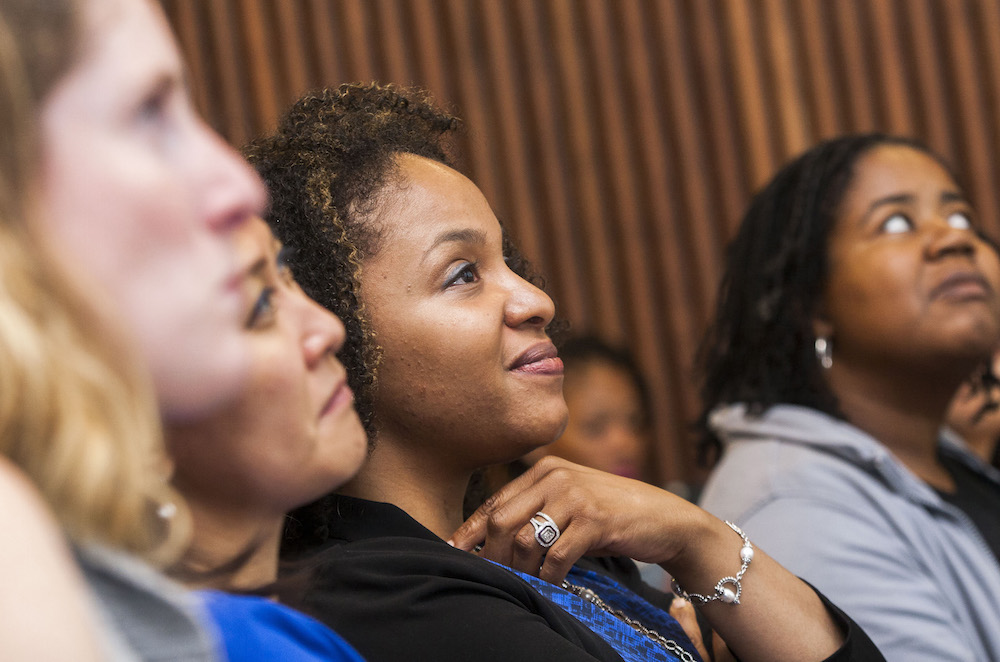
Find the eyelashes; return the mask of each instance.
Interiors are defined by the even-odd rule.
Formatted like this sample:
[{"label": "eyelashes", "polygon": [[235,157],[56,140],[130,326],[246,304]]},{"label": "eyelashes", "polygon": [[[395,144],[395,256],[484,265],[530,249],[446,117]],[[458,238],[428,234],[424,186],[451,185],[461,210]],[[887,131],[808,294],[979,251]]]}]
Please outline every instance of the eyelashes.
[{"label": "eyelashes", "polygon": [[246,325],[248,329],[258,328],[273,319],[275,309],[273,299],[277,289],[271,286],[268,286],[263,289],[254,306],[247,320]]},{"label": "eyelashes", "polygon": [[464,262],[451,271],[448,276],[444,285],[444,289],[457,285],[470,284],[478,281],[480,277],[478,262]]}]

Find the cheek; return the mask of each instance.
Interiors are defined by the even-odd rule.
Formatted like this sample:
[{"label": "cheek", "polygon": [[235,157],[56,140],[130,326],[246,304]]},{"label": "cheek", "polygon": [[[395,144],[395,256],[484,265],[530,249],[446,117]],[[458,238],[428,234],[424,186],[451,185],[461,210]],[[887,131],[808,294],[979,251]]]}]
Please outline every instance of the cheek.
[{"label": "cheek", "polygon": [[854,323],[877,324],[881,322],[902,322],[913,315],[902,311],[919,309],[921,305],[917,296],[919,285],[916,281],[918,271],[908,255],[866,253],[861,255],[855,255],[843,262],[832,276],[827,291],[827,307],[836,324]]},{"label": "cheek", "polygon": [[474,397],[479,390],[502,373],[501,354],[501,320],[475,311],[459,310],[420,311],[405,318],[374,319],[376,337],[383,350],[383,360],[379,379],[389,385],[394,382],[405,384],[422,393],[444,395],[457,392],[468,398]]}]

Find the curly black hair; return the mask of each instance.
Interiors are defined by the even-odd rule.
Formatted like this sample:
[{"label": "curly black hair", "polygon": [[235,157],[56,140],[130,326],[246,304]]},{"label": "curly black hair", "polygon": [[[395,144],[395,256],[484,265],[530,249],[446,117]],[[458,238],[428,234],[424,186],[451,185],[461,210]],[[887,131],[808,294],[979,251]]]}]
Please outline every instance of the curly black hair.
[{"label": "curly black hair", "polygon": [[815,353],[814,319],[828,273],[828,241],[842,199],[851,182],[857,162],[869,151],[883,145],[903,145],[923,152],[940,162],[957,181],[947,163],[922,143],[909,138],[874,133],[844,136],[823,142],[788,163],[753,198],[736,235],[728,247],[726,269],[718,291],[714,319],[698,354],[703,409],[696,425],[701,436],[699,457],[704,464],[717,459],[722,446],[708,425],[711,411],[722,404],[745,403],[751,415],[761,415],[772,405],[783,403],[809,407],[843,419],[836,398],[821,373]]},{"label": "curly black hair", "polygon": [[[276,131],[247,145],[243,152],[262,177],[271,195],[271,204],[265,219],[288,250],[288,266],[307,294],[343,320],[347,339],[338,355],[345,366],[357,409],[371,441],[374,436],[374,397],[380,351],[360,297],[360,279],[363,262],[378,253],[382,239],[372,218],[382,203],[381,195],[399,173],[398,154],[414,154],[456,168],[454,140],[461,121],[438,107],[424,90],[387,85],[354,83],[310,93],[299,99],[280,120]],[[324,541],[329,513],[326,499],[294,511],[286,528],[284,552],[295,554]],[[504,232],[502,245],[507,263],[516,274],[541,287],[541,282]]]},{"label": "curly black hair", "polygon": [[281,119],[276,131],[247,145],[243,152],[262,177],[270,193],[271,203],[265,219],[288,250],[288,263],[297,280],[308,295],[339,317],[346,327],[346,340],[338,356],[345,365],[361,419],[371,438],[373,430],[373,397],[379,354],[360,299],[359,282],[362,261],[377,252],[380,238],[376,226],[366,222],[379,203],[380,193],[397,171],[396,154],[409,152],[452,166],[447,137],[458,128],[458,119],[435,108],[428,96],[421,91],[406,91],[390,86],[352,84],[308,94],[299,99]]}]

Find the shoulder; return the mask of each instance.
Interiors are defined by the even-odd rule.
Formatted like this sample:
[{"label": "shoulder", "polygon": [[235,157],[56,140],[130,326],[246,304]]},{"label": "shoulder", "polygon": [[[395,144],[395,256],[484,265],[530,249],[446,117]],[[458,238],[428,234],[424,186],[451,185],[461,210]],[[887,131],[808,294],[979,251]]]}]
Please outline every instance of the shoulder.
[{"label": "shoulder", "polygon": [[261,597],[236,595],[213,591],[204,591],[199,594],[225,648],[226,658],[231,662],[252,661],[264,659],[278,659],[288,662],[318,662],[322,660],[338,662],[360,662],[361,658],[338,634],[321,623],[289,607]]},{"label": "shoulder", "polygon": [[543,660],[620,659],[601,639],[510,571],[439,541],[400,536],[368,539],[339,544],[325,550],[317,560],[316,575],[300,607],[341,634],[367,659],[371,661],[401,659],[464,660],[474,656],[481,660]]},{"label": "shoulder", "polygon": [[530,602],[535,594],[533,589],[507,570],[467,552],[455,549],[441,541],[397,536],[366,539],[334,545],[323,551],[314,561],[316,568],[316,583],[324,592],[355,591],[370,593],[378,600],[393,601],[395,591],[408,586],[421,586],[421,593],[432,594],[437,591],[449,592],[453,586],[460,585],[471,591],[486,595]]},{"label": "shoulder", "polygon": [[825,502],[832,507],[867,509],[871,504],[886,499],[891,493],[884,481],[868,464],[822,446],[808,445],[777,439],[766,439],[732,443],[710,477],[700,499],[701,506],[724,519],[741,520],[774,500],[786,499],[808,504]]},{"label": "shoulder", "polygon": [[[159,660],[215,660],[215,645],[204,626],[202,610],[193,594],[138,558],[120,551],[94,545],[77,548],[77,557],[87,582],[97,599],[99,609],[125,639],[130,647],[144,659],[149,656]],[[169,655],[163,655],[163,651],[170,651]]]},{"label": "shoulder", "polygon": [[[4,457],[0,457],[0,526],[7,534],[0,546],[0,565],[4,590],[0,594],[0,659],[55,659],[96,660],[102,657],[98,651],[97,624],[93,618],[92,606],[83,580],[54,518],[30,481]],[[59,637],[39,637],[37,633],[60,632]],[[104,656],[110,655],[106,641]]]}]

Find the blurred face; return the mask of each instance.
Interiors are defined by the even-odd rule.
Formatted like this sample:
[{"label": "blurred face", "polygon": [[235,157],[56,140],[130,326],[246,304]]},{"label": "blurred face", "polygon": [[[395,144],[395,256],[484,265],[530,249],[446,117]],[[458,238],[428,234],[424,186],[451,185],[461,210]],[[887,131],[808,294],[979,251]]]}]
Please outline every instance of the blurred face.
[{"label": "blurred face", "polygon": [[[991,461],[997,444],[1000,439],[1000,409],[997,405],[1000,400],[1000,386],[995,385],[985,388],[978,384],[974,385],[967,381],[962,385],[949,406],[946,423],[965,440],[971,449],[982,459],[987,462]],[[993,375],[1000,375],[1000,354],[995,354],[992,363]]]},{"label": "blurred face", "polygon": [[389,185],[377,218],[372,220],[383,230],[380,250],[363,265],[362,297],[383,354],[375,406],[378,435],[413,441],[443,462],[465,470],[512,459],[557,437],[566,422],[566,407],[562,395],[562,364],[544,330],[554,315],[552,299],[511,271],[504,262],[501,227],[481,192],[472,182],[452,169],[422,157],[400,156],[401,182]]},{"label": "blurred face", "polygon": [[922,366],[956,370],[960,376],[988,357],[1000,337],[1000,266],[996,253],[976,236],[972,208],[946,170],[931,156],[906,146],[878,146],[857,162],[854,178],[846,193],[829,243],[830,273],[816,330],[833,338],[834,370],[872,370],[890,364],[897,368],[915,369]]},{"label": "blurred face", "polygon": [[248,166],[202,123],[194,111],[185,88],[179,55],[158,6],[146,0],[86,0],[83,4],[83,42],[80,60],[49,94],[42,108],[43,172],[46,234],[86,280],[87,287],[105,295],[115,305],[148,361],[167,420],[195,416],[236,393],[248,364],[247,346],[239,326],[252,302],[236,257],[232,233],[265,203],[263,188]]},{"label": "blurred face", "polygon": [[558,456],[576,463],[630,478],[641,478],[646,444],[645,418],[642,410],[641,397],[633,381],[627,372],[609,362],[597,360],[588,360],[566,371],[564,392],[569,411],[569,421],[563,435],[544,450],[549,454]]},{"label": "blurred face", "polygon": [[367,438],[353,406],[353,396],[346,382],[346,371],[335,355],[344,341],[344,328],[340,320],[307,297],[278,259],[279,247],[264,222],[254,219],[248,232],[241,232],[241,247],[251,266],[251,283],[258,297],[241,330],[252,354],[250,372],[241,397],[204,421],[170,428],[168,438],[176,468],[175,483],[192,504],[230,505],[235,508],[253,508],[270,515],[282,514],[332,491],[356,473],[366,456]]}]

